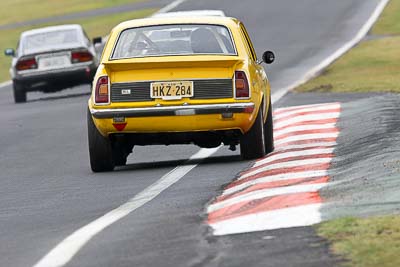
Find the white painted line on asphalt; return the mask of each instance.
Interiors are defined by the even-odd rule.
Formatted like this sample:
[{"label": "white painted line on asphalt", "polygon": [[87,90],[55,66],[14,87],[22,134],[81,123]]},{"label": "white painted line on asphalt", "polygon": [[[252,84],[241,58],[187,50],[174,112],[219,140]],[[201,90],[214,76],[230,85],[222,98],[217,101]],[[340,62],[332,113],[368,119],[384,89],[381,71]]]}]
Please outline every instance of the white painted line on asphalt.
[{"label": "white painted line on asphalt", "polygon": [[[153,15],[161,13],[165,13],[170,11],[178,6],[183,3],[187,1],[188,0],[176,0],[166,6],[162,8],[153,14]],[[12,81],[11,80],[1,83],[0,84],[0,89],[4,87],[6,87],[12,84]],[[102,38],[102,42],[104,43],[108,40],[109,36],[110,35],[107,35]]]},{"label": "white painted line on asphalt", "polygon": [[296,115],[290,118],[282,120],[283,121],[278,121],[274,123],[274,127],[277,129],[298,123],[311,124],[311,122],[315,122],[317,125],[318,121],[322,121],[330,119],[335,119],[339,117],[340,113],[341,112],[332,112],[330,113],[313,114],[309,115]]},{"label": "white painted line on asphalt", "polygon": [[281,136],[291,133],[303,131],[318,130],[325,130],[329,129],[336,130],[336,123],[327,123],[325,124],[309,124],[301,125],[290,127],[285,128],[280,130],[274,131],[274,138],[277,139]]},{"label": "white painted line on asphalt", "polygon": [[321,222],[321,215],[319,211],[321,207],[321,204],[312,204],[296,207],[286,208],[259,213],[247,215],[210,224],[210,225],[214,230],[213,234],[218,236],[223,235],[258,231],[305,226],[312,225]]},{"label": "white painted line on asphalt", "polygon": [[233,205],[243,202],[255,200],[282,195],[291,194],[310,192],[316,192],[325,187],[329,183],[315,183],[317,184],[297,185],[289,186],[273,188],[258,190],[234,197],[228,199],[223,201],[217,202],[209,206],[207,210],[208,213],[214,212],[220,209],[226,208]]},{"label": "white painted line on asphalt", "polygon": [[235,193],[244,189],[250,186],[263,183],[280,181],[296,179],[303,179],[317,177],[323,177],[328,175],[328,171],[326,170],[319,170],[317,171],[311,171],[295,172],[273,175],[262,177],[242,183],[237,185],[230,188],[225,189],[222,193],[222,196],[229,195],[233,193]]},{"label": "white painted line on asphalt", "polygon": [[[97,234],[106,228],[152,200],[165,190],[177,182],[199,164],[189,164],[176,167],[175,169],[165,175],[159,180],[145,189],[127,202],[119,207],[111,211],[94,221],[79,229],[63,240],[37,263],[33,267],[61,267],[68,263],[81,248],[91,239]],[[219,147],[211,149],[202,149],[190,158],[188,164],[191,160],[204,159],[215,153],[219,148]]]},{"label": "white painted line on asphalt", "polygon": [[321,71],[327,67],[338,58],[348,51],[354,46],[361,41],[368,32],[379,17],[382,12],[390,0],[381,0],[372,14],[365,24],[361,28],[354,38],[352,39],[337,50],[335,52],[309,71],[299,79],[287,87],[283,88],[271,95],[272,102],[276,102],[294,88],[306,82],[317,75]]},{"label": "white painted line on asphalt", "polygon": [[161,13],[165,13],[170,11],[178,6],[183,3],[187,1],[188,0],[177,0],[175,1],[174,1],[168,5],[161,9],[155,13],[153,15]]},{"label": "white painted line on asphalt", "polygon": [[[98,233],[115,222],[126,216],[130,213],[153,199],[166,189],[178,181],[191,170],[197,166],[197,164],[195,165],[179,166],[169,173],[164,176],[158,181],[137,195],[129,201],[118,208],[111,211],[98,219],[79,229],[66,238],[41,259],[34,267],[61,267],[68,263],[80,249]],[[194,159],[205,158],[210,156],[217,151],[220,147],[212,149],[202,149],[196,154],[189,159]],[[187,0],[176,0],[156,13],[168,12]],[[272,105],[281,98],[271,99]],[[11,84],[11,81],[6,81],[3,86]],[[176,175],[180,173],[181,177]]]},{"label": "white painted line on asphalt", "polygon": [[328,157],[316,158],[301,160],[295,160],[284,162],[273,164],[272,164],[250,171],[238,178],[238,180],[242,180],[255,175],[265,172],[274,170],[279,169],[298,167],[306,168],[308,165],[323,164],[329,163],[333,160],[331,156],[326,156]]},{"label": "white painted line on asphalt", "polygon": [[4,82],[0,83],[0,88],[6,87],[12,85],[12,81],[11,80]]},{"label": "white painted line on asphalt", "polygon": [[339,132],[333,132],[335,133],[331,133],[313,134],[306,134],[302,135],[292,136],[285,138],[283,138],[279,140],[274,142],[275,146],[279,146],[279,145],[291,142],[298,141],[303,141],[308,140],[312,141],[316,139],[335,138],[337,138],[339,134]]},{"label": "white painted line on asphalt", "polygon": [[327,147],[329,148],[306,149],[297,151],[285,152],[278,153],[267,157],[267,158],[257,161],[252,168],[260,166],[277,160],[281,160],[290,158],[294,157],[305,156],[317,155],[324,154],[328,154],[333,153],[333,152],[335,148],[333,147]]},{"label": "white painted line on asphalt", "polygon": [[338,109],[340,108],[340,104],[326,104],[326,105],[314,107],[307,107],[299,109],[292,110],[284,112],[280,112],[273,116],[275,120],[281,119],[287,117],[291,117],[294,115],[301,113],[309,112],[313,112],[318,113],[318,111],[323,111],[327,110]]}]

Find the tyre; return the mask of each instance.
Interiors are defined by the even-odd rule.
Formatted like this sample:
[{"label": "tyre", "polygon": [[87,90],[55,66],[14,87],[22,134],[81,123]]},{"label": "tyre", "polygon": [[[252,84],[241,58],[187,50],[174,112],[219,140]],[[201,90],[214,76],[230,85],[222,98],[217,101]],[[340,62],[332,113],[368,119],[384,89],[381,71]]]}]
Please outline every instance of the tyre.
[{"label": "tyre", "polygon": [[27,99],[26,94],[27,94],[26,91],[24,84],[20,82],[14,81],[13,82],[13,89],[14,99],[15,103],[22,103],[26,102]]},{"label": "tyre", "polygon": [[113,155],[113,151],[111,141],[107,138],[101,135],[94,123],[91,115],[88,109],[87,116],[88,138],[90,162],[91,168],[93,172],[100,172],[113,171],[115,166]]},{"label": "tyre", "polygon": [[273,124],[272,109],[271,100],[269,100],[269,107],[265,124],[264,125],[264,131],[265,147],[265,151],[267,154],[273,152],[274,148],[274,143],[273,128]]},{"label": "tyre", "polygon": [[262,111],[260,107],[258,114],[254,123],[250,130],[241,137],[240,143],[240,147],[241,155],[243,159],[256,159],[265,156],[265,144],[264,125],[262,115]]}]

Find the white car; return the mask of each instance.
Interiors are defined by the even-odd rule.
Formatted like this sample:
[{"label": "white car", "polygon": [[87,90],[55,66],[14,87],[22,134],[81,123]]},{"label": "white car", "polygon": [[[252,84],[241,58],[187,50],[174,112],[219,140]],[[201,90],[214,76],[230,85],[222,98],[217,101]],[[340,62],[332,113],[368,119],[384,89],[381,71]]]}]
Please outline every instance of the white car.
[{"label": "white car", "polygon": [[26,102],[26,98],[27,92],[34,91],[40,91],[47,92],[58,91],[76,85],[84,83],[91,83],[98,65],[98,60],[93,43],[97,42],[101,42],[101,38],[94,38],[92,43],[87,36],[83,29],[80,25],[73,24],[48,27],[26,31],[21,34],[16,50],[9,48],[5,50],[5,55],[13,57],[10,73],[13,82],[14,98],[16,103]]},{"label": "white car", "polygon": [[192,10],[190,11],[181,11],[173,12],[161,13],[157,13],[152,16],[154,18],[170,18],[189,17],[208,16],[210,16],[225,17],[225,13],[223,11],[219,10]]}]

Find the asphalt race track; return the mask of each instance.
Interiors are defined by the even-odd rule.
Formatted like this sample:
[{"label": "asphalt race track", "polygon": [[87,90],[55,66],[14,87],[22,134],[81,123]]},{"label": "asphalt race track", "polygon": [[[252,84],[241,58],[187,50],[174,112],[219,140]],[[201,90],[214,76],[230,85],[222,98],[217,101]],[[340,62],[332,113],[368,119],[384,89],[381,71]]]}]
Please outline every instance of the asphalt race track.
[{"label": "asphalt race track", "polygon": [[[223,186],[229,183],[242,171],[251,165],[251,161],[241,161],[238,151],[232,153],[225,146],[203,161],[187,160],[200,149],[194,146],[173,146],[135,147],[127,166],[110,173],[93,174],[89,166],[86,129],[86,104],[90,87],[84,86],[53,94],[28,93],[28,103],[14,105],[10,86],[4,86],[0,92],[0,266],[33,266],[65,238],[77,230],[123,204],[179,166],[192,163],[197,165],[179,180],[153,199],[97,234],[83,246],[66,266],[289,266],[334,266],[338,260],[330,254],[326,243],[315,235],[313,228],[305,227],[218,237],[213,236],[209,227],[205,224],[207,204],[220,193]],[[370,16],[378,4],[379,0],[342,0],[338,1],[320,0],[254,0],[250,1],[228,0],[190,0],[178,6],[176,10],[207,9],[223,9],[227,15],[241,18],[249,30],[259,56],[265,50],[273,50],[277,56],[277,62],[267,68],[274,91],[281,90],[300,78],[309,70],[334,52],[356,34]],[[330,95],[302,95],[290,94],[274,104],[274,108],[307,104],[339,101],[344,103],[344,111],[349,110],[341,123],[351,129],[354,114],[363,114],[357,107],[375,102],[368,95],[364,103],[357,95],[340,96]],[[357,138],[348,130],[339,142],[345,142]],[[381,96],[385,103],[399,105],[389,96]],[[347,214],[338,205],[332,211],[336,214]],[[370,129],[375,126],[372,121],[364,127]],[[348,150],[339,150],[342,158]],[[388,115],[387,124],[394,117]],[[334,197],[326,190],[326,197]],[[345,179],[339,175],[333,179]],[[327,218],[334,215],[326,213]],[[360,197],[354,192],[355,199]]]}]

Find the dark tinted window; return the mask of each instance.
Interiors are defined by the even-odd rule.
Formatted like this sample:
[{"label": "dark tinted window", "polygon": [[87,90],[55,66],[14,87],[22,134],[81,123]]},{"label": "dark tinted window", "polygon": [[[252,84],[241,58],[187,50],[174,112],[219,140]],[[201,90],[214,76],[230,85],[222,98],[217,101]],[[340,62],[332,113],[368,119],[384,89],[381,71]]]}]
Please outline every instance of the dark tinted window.
[{"label": "dark tinted window", "polygon": [[210,54],[232,55],[236,54],[235,50],[229,30],[223,26],[213,25],[185,24],[183,25],[168,25],[134,28],[123,31],[120,35],[118,39],[113,53],[111,59],[131,58],[138,57],[154,56],[177,55]]}]

